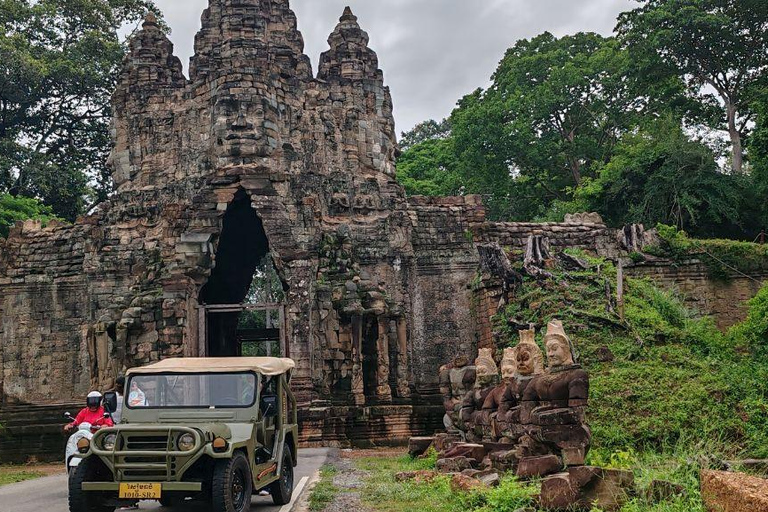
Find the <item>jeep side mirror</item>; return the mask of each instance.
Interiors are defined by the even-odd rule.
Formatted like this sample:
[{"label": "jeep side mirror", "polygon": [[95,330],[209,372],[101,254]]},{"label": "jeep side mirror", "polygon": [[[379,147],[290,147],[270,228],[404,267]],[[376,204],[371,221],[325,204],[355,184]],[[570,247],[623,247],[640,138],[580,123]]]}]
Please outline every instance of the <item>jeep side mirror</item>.
[{"label": "jeep side mirror", "polygon": [[117,408],[117,393],[113,391],[109,392],[105,392],[103,400],[104,406],[107,413],[112,413],[116,412]]},{"label": "jeep side mirror", "polygon": [[265,395],[261,397],[260,409],[262,413],[265,417],[272,417],[277,416],[278,412],[278,399],[277,395]]}]

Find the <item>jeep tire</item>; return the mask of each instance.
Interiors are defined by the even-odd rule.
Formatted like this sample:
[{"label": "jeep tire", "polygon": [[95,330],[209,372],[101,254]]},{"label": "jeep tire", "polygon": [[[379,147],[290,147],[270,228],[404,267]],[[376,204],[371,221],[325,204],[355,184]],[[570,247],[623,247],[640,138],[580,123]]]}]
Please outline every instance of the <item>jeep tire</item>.
[{"label": "jeep tire", "polygon": [[286,444],[283,449],[282,466],[280,477],[277,481],[270,485],[269,491],[272,496],[275,505],[284,505],[290,503],[292,497],[294,481],[294,474],[293,457],[289,448]]},{"label": "jeep tire", "polygon": [[97,469],[95,466],[95,460],[91,458],[86,458],[81,461],[79,465],[70,469],[68,477],[68,503],[70,512],[111,512],[115,509],[104,504],[105,498],[103,493],[97,492],[87,492],[82,490],[82,483],[87,482],[100,481],[97,477]]},{"label": "jeep tire", "polygon": [[214,469],[212,485],[212,512],[249,512],[251,507],[252,485],[252,477],[250,467],[246,456],[241,452],[235,452],[231,459],[221,459],[216,461]]}]

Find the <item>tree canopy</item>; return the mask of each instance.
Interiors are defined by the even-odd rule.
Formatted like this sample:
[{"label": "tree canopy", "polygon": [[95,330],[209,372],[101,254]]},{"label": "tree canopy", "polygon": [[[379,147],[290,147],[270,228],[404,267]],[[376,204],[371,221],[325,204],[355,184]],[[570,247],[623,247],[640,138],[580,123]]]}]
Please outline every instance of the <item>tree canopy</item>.
[{"label": "tree canopy", "polygon": [[721,128],[728,131],[732,146],[731,164],[734,172],[742,172],[744,155],[743,140],[748,134],[754,113],[750,107],[758,90],[768,77],[768,3],[763,0],[643,0],[641,7],[621,15],[617,27],[619,37],[631,51],[639,54],[651,52],[663,61],[671,63],[688,86],[688,94],[706,106],[718,108],[720,114],[711,121],[711,128]]},{"label": "tree canopy", "polygon": [[[558,38],[548,33],[516,42],[503,57],[487,89],[479,89],[459,100],[449,119],[441,123],[429,120],[404,136],[404,151],[398,163],[398,174],[408,193],[443,195],[461,193],[483,194],[492,220],[562,220],[563,214],[580,210],[598,211],[611,223],[671,224],[702,236],[717,235],[751,239],[768,224],[768,43],[768,3],[755,0],[639,0],[641,6],[620,16],[614,38],[585,32]],[[718,134],[730,134],[731,157],[727,160]]]},{"label": "tree canopy", "polygon": [[118,28],[139,21],[149,10],[160,14],[151,0],[0,0],[0,191],[16,196],[39,199],[57,215],[72,220],[89,204],[106,197],[113,187],[105,162],[111,146],[108,127],[110,115],[109,104],[125,49],[118,35]]}]

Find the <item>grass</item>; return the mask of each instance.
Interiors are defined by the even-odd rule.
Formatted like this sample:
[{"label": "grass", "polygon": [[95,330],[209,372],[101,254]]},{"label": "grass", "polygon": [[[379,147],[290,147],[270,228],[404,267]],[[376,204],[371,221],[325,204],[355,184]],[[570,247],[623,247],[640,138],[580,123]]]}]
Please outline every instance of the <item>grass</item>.
[{"label": "grass", "polygon": [[[363,495],[363,504],[377,512],[511,512],[528,507],[535,511],[535,496],[539,491],[538,482],[522,482],[511,476],[504,476],[499,487],[468,493],[456,493],[451,490],[449,477],[441,475],[430,483],[396,482],[394,476],[397,472],[434,468],[434,458],[423,460],[411,460],[408,456],[394,457],[364,457],[355,461],[356,467],[365,472]],[[708,464],[709,454],[716,446],[700,444],[694,448],[684,446],[674,447],[663,453],[595,450],[590,453],[589,463],[609,468],[633,470],[640,496],[629,501],[619,512],[704,512],[699,490],[699,470]],[[648,503],[641,493],[653,480],[664,480],[683,486],[685,494],[659,503]]]},{"label": "grass", "polygon": [[336,468],[332,465],[327,464],[322,467],[320,471],[320,479],[316,486],[312,489],[309,500],[309,509],[313,511],[322,511],[326,506],[332,502],[339,492],[339,489],[333,484],[333,478],[337,472]]},{"label": "grass", "polygon": [[23,469],[16,466],[0,466],[0,486],[16,483],[45,476],[44,472],[32,469]]}]

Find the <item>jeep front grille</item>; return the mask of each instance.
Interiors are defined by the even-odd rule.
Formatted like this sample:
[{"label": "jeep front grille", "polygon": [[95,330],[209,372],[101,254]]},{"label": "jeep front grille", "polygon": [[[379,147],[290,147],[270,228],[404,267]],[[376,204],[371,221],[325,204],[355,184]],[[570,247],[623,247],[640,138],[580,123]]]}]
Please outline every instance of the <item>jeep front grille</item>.
[{"label": "jeep front grille", "polygon": [[[114,469],[116,481],[171,481],[178,480],[178,472],[185,461],[202,446],[203,438],[198,431],[185,427],[162,427],[143,430],[140,426],[121,426],[100,431],[94,438],[92,448],[94,453],[108,459]],[[195,448],[186,452],[177,451],[176,440],[185,433],[192,433],[195,438]],[[101,449],[103,437],[110,433],[117,433],[115,448],[110,451]]]}]

